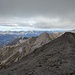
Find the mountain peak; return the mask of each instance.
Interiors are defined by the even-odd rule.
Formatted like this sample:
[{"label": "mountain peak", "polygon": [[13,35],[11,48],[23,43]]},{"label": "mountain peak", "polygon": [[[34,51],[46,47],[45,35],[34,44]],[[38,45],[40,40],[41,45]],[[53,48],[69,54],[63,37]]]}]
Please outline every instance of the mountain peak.
[{"label": "mountain peak", "polygon": [[44,32],[39,35],[41,36],[45,36],[50,35],[46,32]]},{"label": "mountain peak", "polygon": [[47,32],[43,32],[45,33],[40,34],[37,39],[37,41],[40,41],[38,42],[43,41],[47,39],[50,39],[49,34]]},{"label": "mountain peak", "polygon": [[69,32],[65,32],[62,36],[69,38],[75,38],[75,33]]},{"label": "mountain peak", "polygon": [[75,34],[71,32],[66,32],[64,34],[66,35]]}]

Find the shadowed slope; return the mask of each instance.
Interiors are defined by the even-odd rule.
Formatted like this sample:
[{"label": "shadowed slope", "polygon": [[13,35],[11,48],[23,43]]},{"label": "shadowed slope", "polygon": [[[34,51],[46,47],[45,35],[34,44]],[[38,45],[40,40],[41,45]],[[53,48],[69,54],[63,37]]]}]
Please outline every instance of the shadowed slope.
[{"label": "shadowed slope", "polygon": [[64,34],[60,37],[41,47],[37,49],[30,54],[23,58],[18,62],[14,64],[11,64],[14,66],[12,66],[7,69],[2,71],[1,69],[0,74],[1,75],[75,75],[75,34],[73,33],[68,32]]},{"label": "shadowed slope", "polygon": [[[2,68],[4,65],[9,65],[10,63],[12,63],[12,62],[18,62],[18,60],[22,59],[24,56],[26,56],[27,54],[29,54],[32,52],[36,49],[42,46],[45,44],[49,42],[56,38],[55,36],[53,39],[50,36],[48,33],[45,32],[45,33],[43,33],[37,37],[33,37],[28,39],[18,39],[18,40],[15,40],[8,45],[11,45],[11,46],[6,46],[0,50],[0,62],[1,64],[0,65],[1,65],[0,67]],[[51,36],[54,36],[55,34],[51,34]],[[14,45],[14,43],[16,42],[17,44]],[[17,43],[17,41],[19,41],[19,43]],[[16,41],[14,42],[14,41]],[[12,45],[13,44],[13,45]]]}]

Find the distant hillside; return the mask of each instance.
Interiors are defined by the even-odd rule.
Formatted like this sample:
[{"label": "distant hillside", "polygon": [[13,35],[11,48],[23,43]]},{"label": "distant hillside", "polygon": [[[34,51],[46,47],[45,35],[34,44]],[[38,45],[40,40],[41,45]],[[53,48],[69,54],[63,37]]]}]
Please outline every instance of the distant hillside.
[{"label": "distant hillside", "polygon": [[2,35],[4,34],[0,34],[0,47],[4,46],[5,45],[11,41],[17,38],[21,37],[21,35],[17,35],[11,34],[10,35],[8,34]]},{"label": "distant hillside", "polygon": [[19,38],[17,38],[7,44],[6,45],[6,46],[10,46],[18,44],[20,40],[29,39],[25,37],[21,38],[23,37]]}]

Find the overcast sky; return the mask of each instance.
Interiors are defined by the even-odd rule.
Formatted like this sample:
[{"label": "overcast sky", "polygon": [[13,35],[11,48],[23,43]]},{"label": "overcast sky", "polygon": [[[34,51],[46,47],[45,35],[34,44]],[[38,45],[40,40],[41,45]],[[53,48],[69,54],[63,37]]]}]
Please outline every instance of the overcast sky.
[{"label": "overcast sky", "polygon": [[50,29],[48,30],[53,29],[74,29],[75,27],[75,0],[0,0],[0,30],[14,30],[12,31],[16,30],[20,31],[21,30],[33,30]]}]

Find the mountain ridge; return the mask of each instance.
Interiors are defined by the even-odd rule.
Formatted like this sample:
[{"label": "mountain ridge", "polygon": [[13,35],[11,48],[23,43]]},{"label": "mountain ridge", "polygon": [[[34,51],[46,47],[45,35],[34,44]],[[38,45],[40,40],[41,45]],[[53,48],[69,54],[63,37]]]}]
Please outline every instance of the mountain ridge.
[{"label": "mountain ridge", "polygon": [[[8,65],[12,62],[16,62],[25,56],[29,54],[35,50],[36,49],[51,41],[56,38],[57,38],[57,36],[60,37],[59,36],[58,34],[56,37],[52,38],[54,39],[50,38],[50,35],[47,33],[45,32],[41,34],[37,37],[33,37],[28,39],[22,39],[18,41],[20,42],[15,45],[10,45],[12,46],[9,45],[2,48],[1,47],[0,54],[0,61],[1,65],[0,63],[1,66],[5,64],[6,65]],[[53,36],[56,34],[51,34],[51,36]],[[62,36],[62,33],[61,34]]]},{"label": "mountain ridge", "polygon": [[[75,35],[74,33],[67,33],[69,32],[66,33],[50,42],[35,50],[30,54],[23,58],[18,62],[14,64],[15,65],[11,67],[4,71],[5,70],[1,71],[0,70],[0,74],[3,75],[9,75],[7,74],[14,75],[12,74],[21,75],[75,75],[75,62],[74,57],[75,53],[74,49],[75,51],[75,42],[72,41],[75,41],[74,37]],[[70,43],[71,42],[73,43]]]}]

